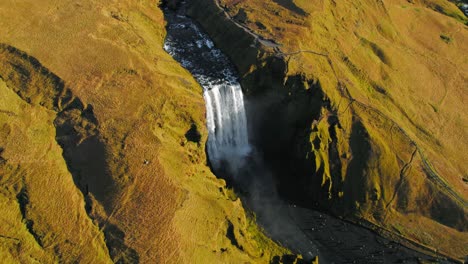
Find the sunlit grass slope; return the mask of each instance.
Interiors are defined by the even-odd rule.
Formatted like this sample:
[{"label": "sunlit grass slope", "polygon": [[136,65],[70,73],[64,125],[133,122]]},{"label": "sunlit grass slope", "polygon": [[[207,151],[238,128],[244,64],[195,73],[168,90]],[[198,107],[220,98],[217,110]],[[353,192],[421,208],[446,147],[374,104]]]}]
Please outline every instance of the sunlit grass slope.
[{"label": "sunlit grass slope", "polygon": [[[263,40],[271,40],[256,54],[258,62],[252,62],[251,54],[230,54],[245,78],[245,83],[254,101],[256,92],[281,94],[283,101],[269,110],[274,111],[282,105],[276,116],[278,120],[277,130],[283,129],[280,116],[285,115],[285,124],[297,122],[297,126],[283,131],[299,130],[288,139],[291,143],[289,156],[296,162],[292,169],[303,168],[299,177],[283,180],[291,188],[288,192],[305,199],[317,200],[334,213],[355,221],[364,220],[401,236],[461,260],[468,254],[467,213],[466,200],[467,196],[468,154],[464,150],[468,144],[467,129],[468,45],[467,17],[452,2],[440,0],[420,1],[393,0],[389,1],[363,0],[359,1],[297,0],[222,0],[218,3],[234,21]],[[229,22],[216,23],[200,17],[200,21],[209,31],[218,32]],[[277,65],[269,65],[268,56],[283,59],[286,66],[284,76],[274,70]],[[223,44],[227,51],[243,46],[248,51],[257,44],[246,43],[251,37],[233,44]],[[324,94],[311,98],[319,110],[310,110],[313,105],[304,105],[304,98],[314,93],[307,89],[319,89]],[[274,74],[283,78],[279,84],[259,77],[257,72]],[[305,109],[314,113],[301,119],[296,112]]]},{"label": "sunlit grass slope", "polygon": [[[206,137],[204,104],[200,87],[189,74],[162,49],[165,32],[163,16],[157,1],[8,1],[0,1],[0,127],[0,260],[12,263],[74,263],[137,263],[217,263],[266,262],[276,255],[283,255],[286,251],[265,237],[224,183],[213,175],[207,166],[204,148]],[[194,124],[202,136],[199,142],[188,141],[184,135]]]}]

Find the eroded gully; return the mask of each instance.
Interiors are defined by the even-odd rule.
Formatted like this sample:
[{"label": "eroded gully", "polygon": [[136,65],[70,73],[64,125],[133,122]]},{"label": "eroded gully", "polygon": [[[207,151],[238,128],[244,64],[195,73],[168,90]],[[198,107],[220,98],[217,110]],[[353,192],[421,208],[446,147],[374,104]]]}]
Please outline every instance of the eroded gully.
[{"label": "eroded gully", "polygon": [[206,106],[208,135],[207,152],[212,170],[219,177],[226,179],[229,184],[235,187],[242,199],[245,206],[256,214],[258,224],[263,228],[268,236],[308,260],[318,255],[321,263],[418,263],[422,259],[429,258],[378,236],[370,231],[325,214],[288,203],[278,196],[272,174],[262,161],[256,150],[249,144],[248,125],[248,114],[245,109],[246,102],[233,65],[194,21],[186,16],[184,2],[177,11],[163,8],[167,24],[167,35],[164,47],[167,52],[194,76],[202,87]]}]

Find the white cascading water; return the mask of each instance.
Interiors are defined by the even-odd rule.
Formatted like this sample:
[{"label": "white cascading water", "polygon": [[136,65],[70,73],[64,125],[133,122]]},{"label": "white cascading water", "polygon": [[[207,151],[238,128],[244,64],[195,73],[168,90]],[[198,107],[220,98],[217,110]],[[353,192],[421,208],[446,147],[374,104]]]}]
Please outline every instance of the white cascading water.
[{"label": "white cascading water", "polygon": [[243,159],[250,151],[250,146],[248,140],[247,124],[242,90],[239,84],[220,84],[209,87],[204,92],[204,97],[206,105],[207,117],[207,124],[209,132],[208,147],[208,152],[212,165],[218,170],[223,160],[228,161],[229,166],[240,166]]},{"label": "white cascading water", "polygon": [[[201,32],[195,23],[185,15],[183,0],[181,6],[176,12],[165,9],[165,15],[168,22],[166,40],[164,44],[165,50],[190,71],[203,88],[203,92],[206,108],[206,114],[208,134],[207,150],[211,165],[218,176],[230,177],[244,193],[242,197],[242,204],[248,206],[255,213],[256,219],[273,239],[290,248],[293,252],[297,252],[310,262],[314,256],[320,255],[320,263],[327,263],[327,257],[335,259],[334,263],[346,263],[354,261],[358,263],[385,263],[385,259],[378,260],[376,252],[382,252],[382,257],[396,256],[401,261],[400,257],[405,255],[397,255],[394,248],[384,254],[388,247],[386,242],[365,244],[365,249],[362,243],[374,236],[364,234],[369,230],[360,230],[346,227],[345,223],[333,218],[325,217],[321,213],[312,211],[284,202],[276,192],[276,185],[271,173],[264,165],[261,158],[251,150],[242,90],[236,77],[236,72],[226,56],[219,50],[205,33]],[[340,236],[334,236],[345,230],[344,237],[349,238],[349,243],[338,243]],[[321,243],[317,245],[313,239],[317,239]],[[376,237],[371,240],[382,241]],[[323,251],[319,253],[319,245]]]},{"label": "white cascading water", "polygon": [[214,169],[228,169],[234,175],[237,169],[241,167],[251,148],[249,144],[243,94],[240,84],[237,80],[235,71],[228,59],[220,50],[216,48],[207,35],[200,31],[196,25],[186,16],[172,14],[171,19],[175,22],[168,25],[168,33],[164,46],[165,50],[189,70],[202,86],[206,107],[207,126],[209,133],[207,147],[209,159]]},{"label": "white cascading water", "polygon": [[312,243],[296,225],[289,220],[289,208],[276,195],[273,182],[270,173],[264,168],[260,158],[253,154],[253,150],[249,143],[249,139],[243,93],[237,78],[237,74],[229,60],[214,44],[206,34],[202,32],[192,20],[185,15],[183,3],[176,12],[166,10],[165,15],[168,22],[166,39],[163,48],[184,67],[191,72],[202,87],[206,108],[206,116],[208,132],[207,152],[212,167],[217,175],[232,179],[243,190],[248,192],[249,196],[244,198],[258,217],[258,221],[262,221],[263,226],[275,239],[299,251],[304,256],[312,257],[316,255],[316,248]]}]

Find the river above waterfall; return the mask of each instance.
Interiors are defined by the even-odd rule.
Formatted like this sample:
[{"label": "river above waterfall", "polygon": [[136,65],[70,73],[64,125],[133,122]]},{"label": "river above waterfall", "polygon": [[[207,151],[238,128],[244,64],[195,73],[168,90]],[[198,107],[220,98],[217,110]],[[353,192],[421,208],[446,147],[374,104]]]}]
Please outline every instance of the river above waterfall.
[{"label": "river above waterfall", "polygon": [[248,128],[248,114],[245,109],[246,102],[234,67],[229,60],[194,21],[185,15],[185,2],[177,11],[164,10],[167,26],[167,34],[164,49],[196,78],[202,87],[206,106],[208,135],[207,149],[209,161],[214,173],[219,177],[227,178],[236,185],[244,205],[255,213],[258,224],[264,229],[267,235],[287,248],[309,260],[318,254],[321,264],[326,263],[419,263],[419,259],[429,259],[425,255],[412,251],[379,236],[371,231],[319,212],[294,205],[282,200],[277,193],[274,179],[258,153],[249,143]]},{"label": "river above waterfall", "polygon": [[254,211],[260,224],[271,237],[295,252],[300,253],[306,258],[311,258],[319,254],[316,247],[291,220],[287,212],[288,205],[277,197],[271,174],[266,173],[263,164],[249,144],[246,113],[245,114],[244,98],[241,87],[237,79],[237,72],[229,60],[214,44],[210,39],[185,13],[183,5],[177,12],[165,10],[166,18],[168,22],[166,40],[163,48],[185,68],[189,70],[202,87],[206,106],[207,127],[209,132],[207,145],[208,155],[211,167],[216,175],[226,178],[249,195],[244,195],[244,204]]},{"label": "river above waterfall", "polygon": [[243,166],[244,159],[250,152],[251,148],[249,143],[243,94],[241,87],[236,78],[236,71],[225,55],[219,49],[215,48],[213,43],[207,35],[201,31],[197,25],[189,18],[183,14],[185,10],[181,9],[177,12],[166,12],[166,16],[170,22],[167,27],[168,34],[163,48],[172,56],[181,63],[183,67],[190,71],[203,88],[203,93],[206,105],[206,112],[207,126],[209,133],[207,146],[210,163],[215,170],[219,170],[222,166],[228,167],[228,171],[234,172]]}]

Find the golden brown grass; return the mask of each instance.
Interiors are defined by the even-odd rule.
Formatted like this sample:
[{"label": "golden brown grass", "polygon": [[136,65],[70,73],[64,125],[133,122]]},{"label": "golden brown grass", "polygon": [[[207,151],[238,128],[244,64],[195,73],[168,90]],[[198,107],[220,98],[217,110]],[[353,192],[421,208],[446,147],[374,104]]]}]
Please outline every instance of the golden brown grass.
[{"label": "golden brown grass", "polygon": [[[54,114],[38,106],[29,105],[23,101],[1,80],[0,85],[1,94],[0,103],[0,109],[13,113],[10,115],[2,114],[0,118],[2,135],[0,143],[3,149],[2,156],[6,161],[6,165],[1,166],[1,198],[2,202],[0,238],[2,259],[14,262],[31,262],[35,260],[40,262],[71,261],[78,259],[84,262],[110,263],[110,259],[105,245],[103,236],[86,215],[83,196],[75,186],[71,176],[61,155],[61,149],[54,139],[55,129],[52,124]],[[32,228],[35,234],[43,235],[40,240],[42,245],[38,244],[32,233],[27,230],[27,220],[33,221]],[[21,205],[17,197],[22,190],[27,190],[27,204]],[[23,216],[21,210],[27,212]]]},{"label": "golden brown grass", "polygon": [[[86,105],[92,105],[98,123],[99,141],[105,148],[106,173],[111,175],[113,190],[90,188],[90,194],[85,194],[91,209],[88,214],[85,209],[85,197],[74,182],[55,139],[56,133],[53,123],[57,113],[33,101],[29,105],[17,95],[4,82],[0,82],[0,137],[1,157],[7,161],[0,164],[1,175],[0,197],[1,201],[0,258],[11,262],[31,262],[33,258],[43,262],[74,262],[93,263],[117,261],[135,262],[124,248],[115,247],[109,236],[124,235],[116,239],[138,254],[139,262],[174,263],[210,263],[222,260],[233,263],[246,262],[264,262],[285,251],[263,235],[247,216],[239,200],[232,200],[225,189],[223,181],[215,178],[206,165],[204,146],[207,135],[204,118],[204,106],[201,89],[188,72],[163,51],[164,23],[162,12],[157,8],[157,1],[103,1],[70,1],[1,1],[0,6],[0,42],[13,46],[38,59],[44,66],[64,80],[66,86]],[[184,135],[195,123],[203,136],[200,143],[187,142]],[[40,96],[47,99],[49,95],[42,95],[47,84],[38,72],[31,71]],[[22,189],[27,190],[26,219],[22,219],[18,196]],[[234,234],[242,250],[232,244],[226,234],[230,222],[234,227]],[[31,234],[27,229],[28,220],[34,221]],[[1,57],[2,62],[8,67],[8,58]],[[39,234],[39,245],[32,233]],[[10,78],[2,71],[0,75],[4,79]]]},{"label": "golden brown grass", "polygon": [[[309,50],[329,54],[338,75],[338,80],[347,84],[348,89],[354,98],[372,105],[397,121],[411,133],[420,144],[428,144],[426,152],[441,164],[437,168],[452,184],[456,190],[466,196],[468,190],[462,182],[462,175],[467,174],[466,154],[459,151],[459,144],[468,145],[465,130],[467,119],[460,107],[464,107],[465,92],[467,85],[467,49],[466,44],[468,36],[465,25],[454,19],[434,11],[426,4],[418,2],[411,4],[406,1],[392,1],[384,4],[373,1],[352,1],[333,4],[328,1],[293,1],[309,14],[302,17],[272,2],[259,1],[236,1],[231,6],[229,0],[225,3],[233,16],[242,8],[246,10],[249,18],[246,24],[260,35],[277,40],[281,45],[281,51],[285,53]],[[330,97],[339,99],[336,89],[336,77],[332,75],[330,67],[323,57],[304,52],[291,58],[290,73],[302,72],[319,77]],[[453,13],[461,13],[455,5],[442,1],[426,1],[440,4]],[[254,24],[258,20],[268,27],[267,31],[258,30]],[[439,37],[443,35],[449,36],[453,40],[448,44]],[[441,151],[447,154],[440,156],[436,155]]]},{"label": "golden brown grass", "polygon": [[[331,101],[333,111],[338,114],[342,128],[337,131],[338,152],[342,154],[342,174],[349,178],[344,180],[344,193],[339,194],[355,216],[364,218],[378,225],[389,227],[399,223],[404,236],[460,259],[468,254],[466,247],[460,246],[468,243],[466,201],[468,189],[463,179],[468,174],[468,154],[463,150],[468,144],[467,129],[466,89],[468,85],[468,45],[467,19],[455,5],[447,1],[438,0],[424,1],[367,1],[312,1],[302,0],[280,1],[238,1],[220,0],[221,4],[233,18],[242,8],[248,17],[243,23],[257,34],[277,42],[280,50],[289,60],[288,76],[302,74],[313,80],[318,79],[326,95]],[[327,166],[327,146],[320,145],[320,149],[311,148],[310,152],[315,154],[317,164],[324,168],[323,180],[332,177]],[[316,126],[320,129],[311,134],[311,142],[318,137],[322,137],[322,143],[329,140],[327,119],[323,118]],[[426,171],[429,166],[437,172],[443,183],[436,185]],[[452,189],[461,200],[454,207],[452,199],[445,195],[447,189]],[[411,140],[420,148],[415,157],[400,178],[402,169],[410,161],[415,148]],[[354,175],[353,159],[362,166],[360,175]],[[356,126],[362,126],[363,135],[351,135]],[[302,9],[306,15],[297,12],[296,7]],[[451,221],[440,216],[441,211]],[[295,7],[277,2],[288,2]],[[442,238],[450,233],[450,239]],[[423,158],[430,162],[424,165]],[[368,148],[361,143],[368,142]],[[448,223],[457,220],[458,224]],[[314,53],[326,54],[326,57]]]}]

